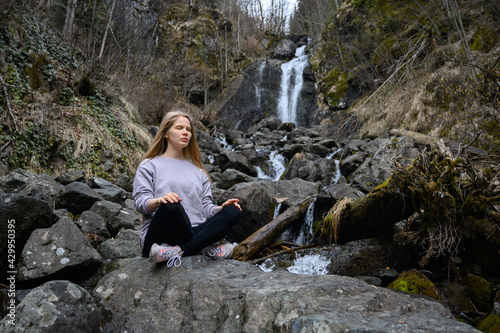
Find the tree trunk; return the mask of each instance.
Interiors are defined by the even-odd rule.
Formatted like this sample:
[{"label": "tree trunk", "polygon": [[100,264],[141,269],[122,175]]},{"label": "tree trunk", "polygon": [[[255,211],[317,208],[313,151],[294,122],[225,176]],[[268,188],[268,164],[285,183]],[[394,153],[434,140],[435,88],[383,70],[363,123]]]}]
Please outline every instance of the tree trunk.
[{"label": "tree trunk", "polygon": [[110,11],[109,13],[109,17],[108,21],[103,38],[101,45],[100,52],[98,58],[99,59],[101,58],[104,50],[105,43],[107,36],[108,31],[110,27],[112,21],[113,13],[116,2],[116,0],[113,0],[112,6]]},{"label": "tree trunk", "polygon": [[77,5],[77,0],[68,0],[66,15],[65,24],[63,30],[63,34],[68,40],[71,38],[73,29],[73,23],[75,15],[75,13]]},{"label": "tree trunk", "polygon": [[232,258],[242,261],[245,261],[251,258],[267,246],[293,223],[303,216],[313,199],[312,197],[308,197],[298,204],[289,208],[275,219],[264,226],[251,235],[235,247]]}]

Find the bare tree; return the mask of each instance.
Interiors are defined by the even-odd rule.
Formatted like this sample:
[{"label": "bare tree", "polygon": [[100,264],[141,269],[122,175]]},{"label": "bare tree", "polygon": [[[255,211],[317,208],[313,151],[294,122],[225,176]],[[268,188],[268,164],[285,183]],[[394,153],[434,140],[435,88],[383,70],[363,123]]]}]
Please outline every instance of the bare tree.
[{"label": "bare tree", "polygon": [[63,30],[63,35],[68,39],[70,39],[72,35],[73,29],[73,21],[74,21],[77,4],[77,0],[68,0],[65,23]]}]

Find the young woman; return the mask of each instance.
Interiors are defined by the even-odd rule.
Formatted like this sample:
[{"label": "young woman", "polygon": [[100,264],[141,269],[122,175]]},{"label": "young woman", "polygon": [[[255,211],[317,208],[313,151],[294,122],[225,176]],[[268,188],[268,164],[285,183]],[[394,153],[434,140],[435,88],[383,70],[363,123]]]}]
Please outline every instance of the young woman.
[{"label": "young woman", "polygon": [[172,111],[165,115],[151,146],[137,170],[134,182],[133,196],[136,210],[143,216],[143,224],[140,239],[143,257],[149,257],[149,262],[160,262],[167,261],[167,265],[178,267],[181,262],[181,256],[192,255],[200,252],[213,259],[231,258],[233,245],[227,244],[217,246],[211,245],[222,239],[239,220],[241,216],[241,209],[238,199],[229,199],[220,206],[213,204],[210,178],[201,161],[200,149],[196,140],[194,126],[188,114],[178,111]]}]

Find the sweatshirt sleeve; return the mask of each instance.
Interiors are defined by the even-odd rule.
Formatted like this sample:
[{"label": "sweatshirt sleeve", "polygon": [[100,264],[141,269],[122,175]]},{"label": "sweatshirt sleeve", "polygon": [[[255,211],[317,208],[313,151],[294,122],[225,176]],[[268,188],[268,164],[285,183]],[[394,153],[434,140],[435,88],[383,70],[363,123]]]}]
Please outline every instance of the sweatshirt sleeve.
[{"label": "sweatshirt sleeve", "polygon": [[207,217],[211,217],[215,212],[215,210],[218,206],[213,203],[213,198],[211,188],[211,184],[209,178],[205,175],[204,174],[203,181],[203,189],[202,204],[204,212]]},{"label": "sweatshirt sleeve", "polygon": [[136,210],[141,214],[145,215],[149,215],[153,213],[148,206],[148,201],[154,198],[154,176],[153,172],[142,163],[137,170],[134,180],[133,187],[133,191],[134,205]]}]

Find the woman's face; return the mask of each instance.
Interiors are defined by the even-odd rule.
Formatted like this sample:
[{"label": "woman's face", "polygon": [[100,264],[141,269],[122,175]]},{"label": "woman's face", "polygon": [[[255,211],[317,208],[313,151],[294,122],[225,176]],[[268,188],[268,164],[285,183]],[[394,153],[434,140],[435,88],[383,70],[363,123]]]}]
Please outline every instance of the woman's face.
[{"label": "woman's face", "polygon": [[189,119],[183,116],[179,116],[174,122],[170,129],[166,132],[165,137],[168,142],[168,146],[182,150],[188,146],[192,136],[192,131],[191,125]]}]

